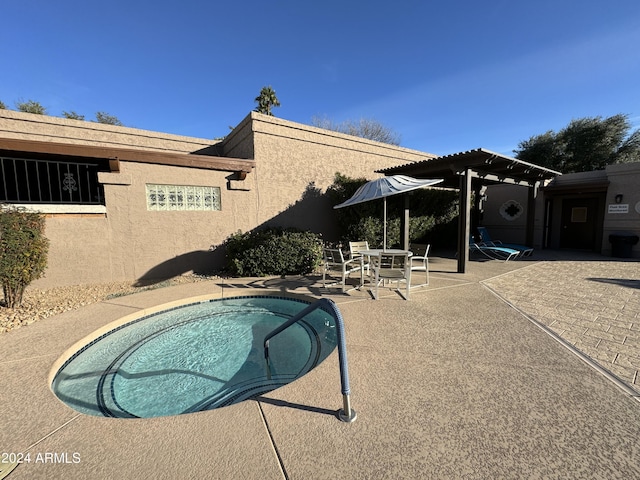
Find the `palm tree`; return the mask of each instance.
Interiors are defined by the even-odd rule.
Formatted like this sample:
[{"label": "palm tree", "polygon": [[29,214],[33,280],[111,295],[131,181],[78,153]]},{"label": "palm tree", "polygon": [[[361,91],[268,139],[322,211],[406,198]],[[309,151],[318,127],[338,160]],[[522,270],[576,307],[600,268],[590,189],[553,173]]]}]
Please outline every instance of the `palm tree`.
[{"label": "palm tree", "polygon": [[276,96],[275,92],[271,86],[261,88],[260,95],[254,99],[259,104],[254,111],[261,113],[271,116],[273,116],[272,107],[279,107],[280,103]]}]

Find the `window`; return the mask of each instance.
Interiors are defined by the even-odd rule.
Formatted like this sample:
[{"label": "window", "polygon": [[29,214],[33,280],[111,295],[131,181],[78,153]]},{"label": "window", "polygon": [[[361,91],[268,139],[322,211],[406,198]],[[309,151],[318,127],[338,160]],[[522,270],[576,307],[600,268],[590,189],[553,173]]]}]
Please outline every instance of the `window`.
[{"label": "window", "polygon": [[162,185],[154,184],[146,184],[147,209],[153,211],[210,211],[221,210],[220,191],[220,187],[198,186]]},{"label": "window", "polygon": [[571,222],[574,223],[586,223],[587,221],[587,207],[573,207],[571,211]]},{"label": "window", "polygon": [[16,203],[78,204],[104,204],[104,195],[102,185],[98,184],[97,172],[103,170],[98,161],[94,163],[80,163],[29,158],[0,157],[0,201]]}]

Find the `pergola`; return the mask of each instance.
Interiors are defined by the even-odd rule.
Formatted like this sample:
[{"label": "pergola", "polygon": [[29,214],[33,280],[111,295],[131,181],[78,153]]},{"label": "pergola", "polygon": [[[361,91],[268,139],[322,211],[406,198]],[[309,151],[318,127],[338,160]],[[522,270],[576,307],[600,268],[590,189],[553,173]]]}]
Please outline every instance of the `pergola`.
[{"label": "pergola", "polygon": [[[527,201],[526,244],[533,244],[535,203],[539,188],[544,182],[558,176],[559,172],[480,148],[384,169],[376,171],[388,175],[404,174],[415,178],[441,178],[445,180],[437,186],[459,189],[460,201],[458,236],[458,273],[466,272],[469,256],[469,241],[471,233],[471,191],[476,193],[473,211],[477,213],[481,187],[487,185],[503,183],[525,186],[529,188],[528,203]],[[405,203],[405,248],[408,248],[408,204]]]}]

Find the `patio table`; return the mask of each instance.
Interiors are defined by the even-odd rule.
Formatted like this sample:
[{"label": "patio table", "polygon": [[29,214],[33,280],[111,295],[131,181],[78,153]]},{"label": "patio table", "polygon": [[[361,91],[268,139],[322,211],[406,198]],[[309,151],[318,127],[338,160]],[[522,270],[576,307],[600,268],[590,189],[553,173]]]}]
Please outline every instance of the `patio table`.
[{"label": "patio table", "polygon": [[365,257],[378,256],[382,253],[399,254],[406,254],[410,257],[414,254],[410,251],[401,249],[371,249],[367,250],[359,250],[358,253],[360,255],[361,267],[361,283],[360,287],[364,287],[364,271]]}]

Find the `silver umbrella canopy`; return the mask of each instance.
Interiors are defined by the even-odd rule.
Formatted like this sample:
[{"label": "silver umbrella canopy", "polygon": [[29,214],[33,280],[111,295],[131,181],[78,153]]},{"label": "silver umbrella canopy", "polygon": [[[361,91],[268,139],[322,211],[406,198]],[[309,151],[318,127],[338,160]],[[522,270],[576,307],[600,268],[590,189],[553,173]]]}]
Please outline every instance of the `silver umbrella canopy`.
[{"label": "silver umbrella canopy", "polygon": [[441,183],[444,179],[418,179],[403,175],[396,175],[392,176],[387,176],[370,181],[359,187],[352,197],[346,201],[333,207],[335,209],[346,207],[382,198],[384,202],[383,207],[384,216],[383,223],[383,248],[386,249],[387,216],[386,197],[407,192],[416,189]]}]

